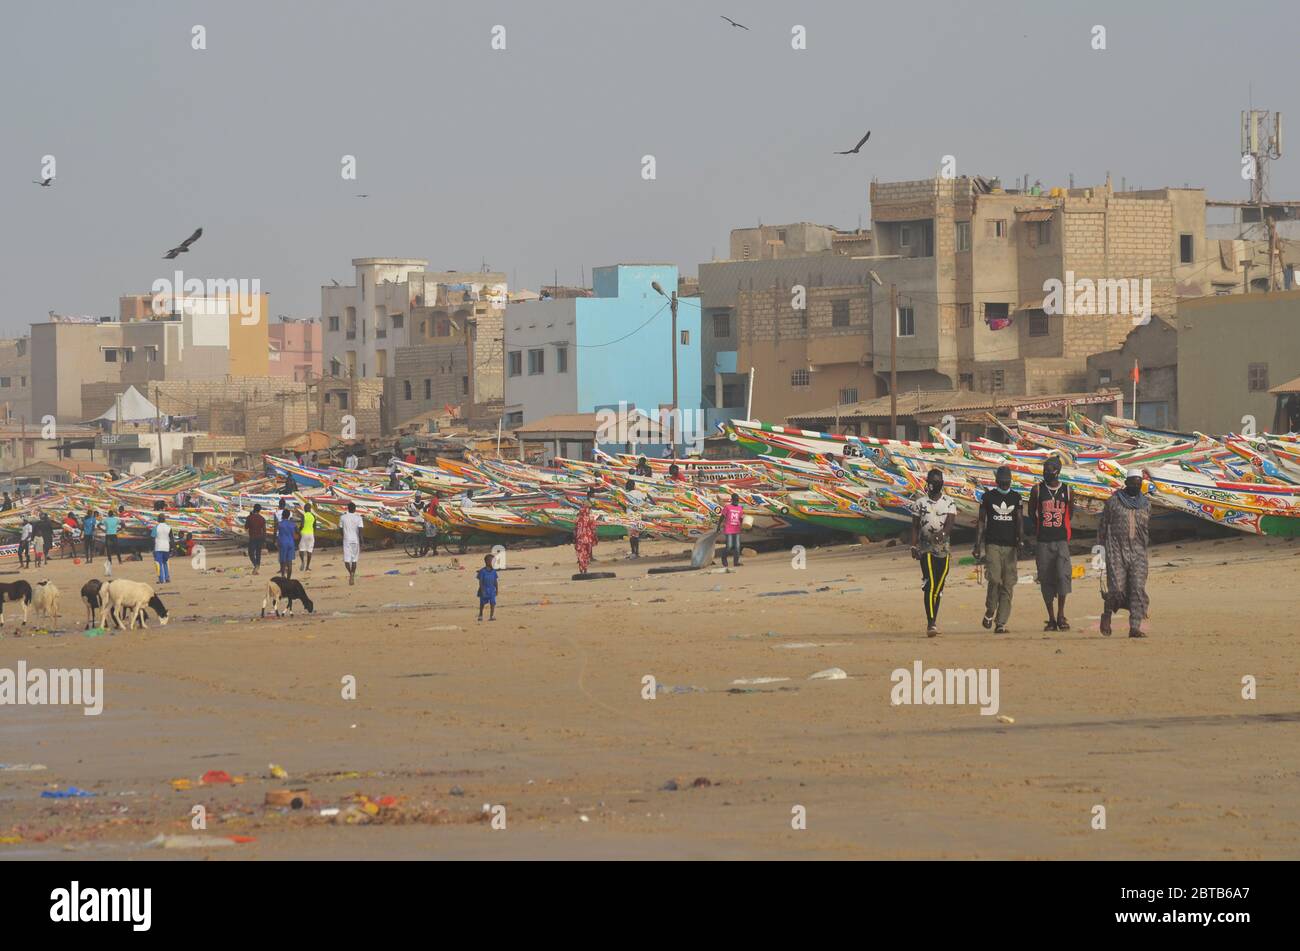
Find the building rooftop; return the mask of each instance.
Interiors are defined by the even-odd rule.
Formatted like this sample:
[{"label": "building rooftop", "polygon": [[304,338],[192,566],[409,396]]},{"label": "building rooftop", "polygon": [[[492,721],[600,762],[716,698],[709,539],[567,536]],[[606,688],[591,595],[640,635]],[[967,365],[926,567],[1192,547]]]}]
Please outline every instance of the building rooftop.
[{"label": "building rooftop", "polygon": [[[1090,393],[1071,393],[1033,396],[985,393],[960,390],[941,391],[899,392],[897,399],[897,416],[902,417],[921,417],[950,414],[1026,412],[1074,403],[1098,403],[1113,402],[1119,394],[1119,389],[1108,389]],[[787,421],[859,418],[889,419],[890,414],[890,397],[886,395],[872,400],[794,414],[788,417]]]}]

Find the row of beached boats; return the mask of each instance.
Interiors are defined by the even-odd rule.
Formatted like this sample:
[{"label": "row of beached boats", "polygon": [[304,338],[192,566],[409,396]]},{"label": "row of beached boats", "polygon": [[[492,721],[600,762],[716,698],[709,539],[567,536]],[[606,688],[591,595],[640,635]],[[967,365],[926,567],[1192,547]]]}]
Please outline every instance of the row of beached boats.
[{"label": "row of beached boats", "polygon": [[67,512],[123,510],[126,537],[146,538],[162,502],[177,535],[205,544],[244,536],[243,520],[257,502],[267,509],[312,503],[319,541],[339,541],[338,517],[354,502],[363,517],[367,542],[383,544],[433,532],[444,541],[491,545],[515,539],[568,539],[590,488],[598,489],[591,504],[600,538],[640,536],[692,540],[712,530],[728,497],[739,494],[751,534],[799,537],[846,534],[876,538],[901,532],[911,524],[910,503],[922,489],[928,469],[942,469],[947,491],[957,504],[959,525],[973,527],[983,493],[1000,465],[1010,466],[1015,486],[1028,493],[1050,455],[1062,458],[1061,479],[1073,487],[1076,500],[1075,526],[1085,532],[1094,527],[1102,506],[1131,469],[1142,469],[1156,517],[1200,519],[1244,532],[1280,536],[1300,535],[1300,435],[1204,435],[1152,430],[1112,416],[1096,422],[1074,414],[1059,428],[990,417],[988,431],[1002,435],[959,443],[932,429],[932,441],[895,440],[815,432],[753,421],[733,421],[720,427],[738,451],[738,459],[648,459],[638,475],[636,455],[596,453],[594,460],[555,460],[545,466],[498,458],[439,459],[430,465],[393,459],[387,468],[357,469],[310,465],[268,454],[265,474],[251,479],[232,472],[203,472],[183,466],[117,479],[88,474],[0,513],[0,531],[15,535],[38,508],[47,510],[57,524]]}]

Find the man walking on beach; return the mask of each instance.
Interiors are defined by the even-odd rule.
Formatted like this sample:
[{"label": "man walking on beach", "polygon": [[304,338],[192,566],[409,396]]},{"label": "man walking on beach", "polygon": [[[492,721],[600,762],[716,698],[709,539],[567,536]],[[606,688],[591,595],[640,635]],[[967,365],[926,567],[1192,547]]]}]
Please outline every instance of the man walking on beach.
[{"label": "man walking on beach", "polygon": [[944,494],[944,478],[941,470],[933,468],[927,473],[926,491],[913,502],[913,510],[911,555],[920,562],[928,638],[941,634],[937,624],[940,601],[950,562],[949,538],[956,515],[956,507],[952,500]]},{"label": "man walking on beach", "polygon": [[732,493],[730,502],[722,507],[719,522],[719,529],[723,532],[725,544],[721,559],[723,568],[727,566],[728,555],[734,556],[734,567],[740,567],[742,550],[741,535],[744,517],[744,510],[740,503],[738,494]]},{"label": "man walking on beach", "polygon": [[976,560],[983,560],[987,583],[986,608],[982,623],[985,630],[996,625],[994,633],[1005,633],[1011,609],[1013,591],[1018,579],[1017,554],[1022,542],[1022,496],[1012,489],[1012,472],[1005,464],[995,471],[996,487],[985,490],[981,501],[974,552]]},{"label": "man walking on beach", "polygon": [[116,553],[118,562],[121,563],[121,553],[118,545],[121,520],[120,516],[110,507],[104,519],[106,560],[111,564],[112,558]]},{"label": "man walking on beach", "polygon": [[157,517],[157,523],[152,530],[154,541],[154,556],[157,568],[157,580],[160,585],[170,583],[169,560],[171,549],[171,526],[167,523],[165,513],[160,512]]},{"label": "man walking on beach", "polygon": [[361,546],[361,536],[363,525],[362,516],[356,512],[356,502],[349,502],[346,513],[341,516],[339,522],[343,538],[343,559],[348,575],[348,585],[354,585]]},{"label": "man walking on beach", "polygon": [[259,502],[253,506],[251,514],[245,518],[245,527],[248,533],[248,555],[253,567],[252,575],[259,574],[262,553],[265,547],[266,527],[265,517],[261,514],[262,508]]},{"label": "man walking on beach", "polygon": [[1032,488],[1029,503],[1030,528],[1036,539],[1035,554],[1039,585],[1048,615],[1044,631],[1067,631],[1071,628],[1064,612],[1066,598],[1072,589],[1071,567],[1069,547],[1074,500],[1070,487],[1060,482],[1061,461],[1053,455],[1043,463],[1043,480]]},{"label": "man walking on beach", "polygon": [[1114,493],[1104,506],[1098,530],[1098,541],[1104,547],[1106,584],[1103,594],[1103,611],[1100,621],[1100,632],[1107,637],[1112,633],[1112,615],[1116,610],[1129,611],[1129,638],[1147,637],[1141,630],[1141,623],[1147,616],[1149,601],[1145,588],[1149,565],[1148,555],[1150,500],[1142,491],[1142,471],[1134,469],[1127,472],[1124,487]]},{"label": "man walking on beach", "polygon": [[625,483],[624,489],[625,509],[629,516],[629,524],[627,530],[630,547],[630,558],[639,558],[639,549],[640,535],[643,525],[639,511],[648,501],[646,494],[637,489],[635,481],[629,478]]},{"label": "man walking on beach", "polygon": [[309,573],[312,555],[314,550],[316,515],[313,511],[311,502],[304,503],[301,525],[300,541],[298,551],[302,570]]}]

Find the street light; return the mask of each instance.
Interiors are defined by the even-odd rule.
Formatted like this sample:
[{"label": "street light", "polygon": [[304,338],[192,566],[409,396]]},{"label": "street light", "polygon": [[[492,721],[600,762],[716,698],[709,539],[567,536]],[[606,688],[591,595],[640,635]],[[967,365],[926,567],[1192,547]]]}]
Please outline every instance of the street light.
[{"label": "street light", "polygon": [[670,421],[670,443],[675,457],[677,452],[676,445],[678,406],[677,334],[678,299],[676,289],[669,296],[657,281],[651,281],[652,290],[669,300],[671,308],[671,347],[672,369],[672,403]]},{"label": "street light", "polygon": [[[891,282],[889,286],[890,290],[890,406],[890,430],[889,439],[897,438],[896,361],[896,346],[898,325],[896,285]],[[883,281],[875,271],[871,270],[869,274],[872,281],[878,286],[883,286]]]}]

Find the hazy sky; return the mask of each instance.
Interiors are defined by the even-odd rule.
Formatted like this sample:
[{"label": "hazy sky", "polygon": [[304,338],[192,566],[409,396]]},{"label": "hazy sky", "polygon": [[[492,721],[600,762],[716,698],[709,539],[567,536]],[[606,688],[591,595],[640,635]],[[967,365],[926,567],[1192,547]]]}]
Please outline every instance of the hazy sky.
[{"label": "hazy sky", "polygon": [[[438,269],[475,269],[484,260],[525,288],[617,261],[669,261],[687,273],[727,248],[729,228],[808,219],[849,228],[868,220],[868,181],[928,178],[950,152],[959,172],[1002,176],[1009,184],[1025,171],[1049,185],[1126,178],[1130,185],[1203,184],[1216,197],[1241,198],[1238,113],[1250,103],[1284,112],[1299,139],[1295,54],[1300,38],[1300,4],[1287,0],[1240,4],[1182,0],[1103,2],[835,2],[603,0],[289,2],[285,0],[28,2],[0,4],[0,245],[5,291],[0,333],[11,335],[55,312],[111,314],[121,293],[143,292],[173,268],[160,255],[201,225],[205,236],[179,262],[188,277],[260,278],[274,314],[317,315],[320,284],[351,279],[350,258],[366,256],[421,257]],[[1300,153],[1273,163],[1272,197],[1300,198]],[[47,153],[57,157],[57,184],[45,190],[32,184]],[[835,156],[868,129],[874,134],[859,156]],[[357,182],[339,176],[344,154],[358,158]],[[1094,23],[1107,27],[1107,51],[1089,47]],[[657,181],[641,179],[642,155],[656,156]],[[806,26],[808,49],[791,49],[793,25]],[[206,51],[190,48],[193,25],[206,26]],[[495,24],[506,26],[506,51],[489,47]],[[748,32],[726,25],[723,13],[751,27]]]}]

